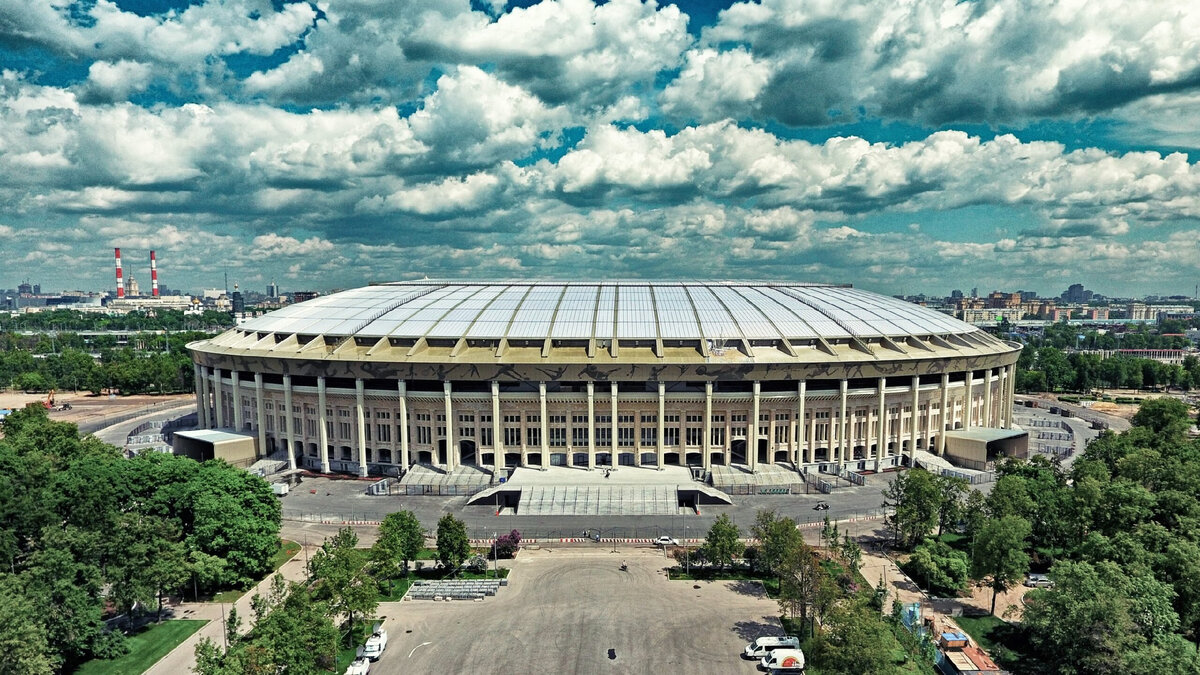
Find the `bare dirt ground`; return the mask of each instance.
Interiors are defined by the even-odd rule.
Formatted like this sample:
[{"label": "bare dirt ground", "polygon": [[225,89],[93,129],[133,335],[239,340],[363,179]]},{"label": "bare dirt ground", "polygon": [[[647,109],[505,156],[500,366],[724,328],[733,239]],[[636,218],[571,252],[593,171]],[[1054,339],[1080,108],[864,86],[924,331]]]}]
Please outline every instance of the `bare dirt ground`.
[{"label": "bare dirt ground", "polygon": [[[122,396],[98,396],[85,392],[56,392],[55,405],[69,403],[73,408],[68,411],[50,411],[51,420],[81,423],[134,411],[158,404],[163,406],[195,399],[193,395],[174,395],[158,396],[144,395]],[[20,409],[31,403],[46,401],[46,394],[28,394],[20,392],[5,391],[0,393],[0,409]]]}]

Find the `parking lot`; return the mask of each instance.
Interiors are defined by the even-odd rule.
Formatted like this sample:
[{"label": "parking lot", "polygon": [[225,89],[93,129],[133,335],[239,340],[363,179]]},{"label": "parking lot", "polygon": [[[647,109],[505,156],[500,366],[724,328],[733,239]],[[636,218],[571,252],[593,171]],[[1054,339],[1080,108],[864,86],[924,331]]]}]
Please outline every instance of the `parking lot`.
[{"label": "parking lot", "polygon": [[[382,675],[414,672],[613,673],[672,672],[725,674],[757,672],[756,663],[738,656],[745,644],[759,635],[780,633],[777,604],[763,595],[758,584],[743,582],[703,582],[667,581],[663,570],[673,562],[656,548],[625,548],[616,553],[591,549],[546,549],[522,551],[511,572],[510,583],[497,596],[478,601],[411,601],[381,605],[380,612],[387,615],[388,650],[370,671]],[[628,564],[628,572],[619,571],[622,560]]]}]

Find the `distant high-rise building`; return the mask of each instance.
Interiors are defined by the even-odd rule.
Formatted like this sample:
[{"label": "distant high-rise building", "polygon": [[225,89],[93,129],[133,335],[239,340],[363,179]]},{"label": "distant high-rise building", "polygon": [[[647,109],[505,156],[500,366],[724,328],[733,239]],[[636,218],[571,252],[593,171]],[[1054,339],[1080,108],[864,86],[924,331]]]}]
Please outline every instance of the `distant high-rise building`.
[{"label": "distant high-rise building", "polygon": [[950,299],[953,300],[959,300],[963,299],[964,295],[963,291],[957,289],[951,290]]},{"label": "distant high-rise building", "polygon": [[33,287],[33,294],[38,295],[42,294],[41,293],[41,288],[40,284],[34,284]]},{"label": "distant high-rise building", "polygon": [[1075,283],[1071,285],[1060,297],[1063,302],[1080,304],[1085,303],[1091,300],[1093,292],[1084,288],[1082,284]]},{"label": "distant high-rise building", "polygon": [[244,313],[245,307],[242,293],[238,289],[238,285],[235,283],[233,292],[232,292],[230,297],[233,313],[238,314]]},{"label": "distant high-rise building", "polygon": [[319,292],[313,291],[294,291],[291,295],[292,304],[314,299],[320,295]]},{"label": "distant high-rise building", "polygon": [[19,294],[31,294],[33,291],[32,285],[27,282],[22,282],[24,283],[19,284],[17,290]]},{"label": "distant high-rise building", "polygon": [[267,296],[273,299],[279,297],[279,293],[277,284],[273,279],[267,288]]},{"label": "distant high-rise building", "polygon": [[971,298],[978,298],[978,288],[974,286],[971,290]]}]

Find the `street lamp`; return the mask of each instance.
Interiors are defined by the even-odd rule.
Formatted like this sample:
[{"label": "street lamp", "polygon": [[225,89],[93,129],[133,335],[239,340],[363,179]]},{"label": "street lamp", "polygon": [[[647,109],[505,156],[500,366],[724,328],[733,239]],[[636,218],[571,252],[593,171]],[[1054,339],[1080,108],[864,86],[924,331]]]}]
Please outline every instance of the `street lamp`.
[{"label": "street lamp", "polygon": [[494,531],[493,536],[493,549],[494,571],[494,577],[498,580],[498,565],[497,542],[497,537],[498,533]]}]

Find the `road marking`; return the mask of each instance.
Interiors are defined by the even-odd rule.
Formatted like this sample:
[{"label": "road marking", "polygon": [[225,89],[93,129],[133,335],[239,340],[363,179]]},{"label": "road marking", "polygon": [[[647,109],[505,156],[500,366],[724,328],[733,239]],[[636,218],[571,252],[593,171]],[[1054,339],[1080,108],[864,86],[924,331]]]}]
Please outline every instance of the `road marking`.
[{"label": "road marking", "polygon": [[424,646],[428,645],[433,643],[427,641],[416,646],[411,650],[407,658],[411,658],[413,654],[418,648]]}]

